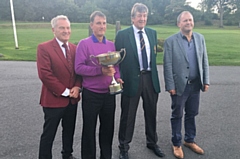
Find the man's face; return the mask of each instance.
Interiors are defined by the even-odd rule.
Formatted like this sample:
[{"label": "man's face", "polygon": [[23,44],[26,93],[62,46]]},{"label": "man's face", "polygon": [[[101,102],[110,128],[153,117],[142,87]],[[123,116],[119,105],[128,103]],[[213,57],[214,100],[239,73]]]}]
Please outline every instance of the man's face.
[{"label": "man's face", "polygon": [[52,29],[53,32],[56,38],[60,40],[60,41],[64,43],[68,41],[70,37],[71,33],[70,22],[67,20],[59,19],[57,22],[56,26],[53,28]]},{"label": "man's face", "polygon": [[137,29],[141,30],[146,26],[147,20],[147,16],[148,16],[146,12],[140,13],[141,12],[137,12],[135,16],[136,17],[132,17],[132,22],[136,28],[139,28]]},{"label": "man's face", "polygon": [[183,33],[188,33],[192,31],[194,26],[194,21],[192,15],[189,13],[185,13],[183,14],[182,14],[180,18],[180,23],[179,21],[178,26]]},{"label": "man's face", "polygon": [[97,15],[94,19],[94,21],[90,23],[90,26],[92,30],[94,35],[97,37],[103,37],[106,31],[107,21],[106,23],[106,18],[98,16]]}]

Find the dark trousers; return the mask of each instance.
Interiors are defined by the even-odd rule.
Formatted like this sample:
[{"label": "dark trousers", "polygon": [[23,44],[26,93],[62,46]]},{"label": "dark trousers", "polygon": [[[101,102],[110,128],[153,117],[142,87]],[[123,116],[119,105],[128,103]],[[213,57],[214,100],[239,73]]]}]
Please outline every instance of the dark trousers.
[{"label": "dark trousers", "polygon": [[133,135],[134,131],[136,115],[140,97],[142,97],[143,103],[144,114],[145,122],[145,131],[147,143],[147,145],[151,146],[156,144],[158,139],[157,137],[156,128],[156,118],[157,106],[156,108],[158,97],[158,93],[155,92],[153,86],[151,78],[151,73],[146,73],[148,74],[142,74],[140,78],[140,82],[137,94],[133,97],[129,97],[125,95],[121,95],[121,114],[119,132],[119,147],[120,151],[128,151],[129,149],[129,144],[132,140]]},{"label": "dark trousers", "polygon": [[172,130],[172,142],[174,146],[180,146],[182,141],[182,133],[181,135],[182,124],[183,110],[185,110],[184,118],[184,122],[185,134],[184,141],[189,142],[194,142],[194,137],[195,139],[196,133],[195,116],[198,114],[199,110],[200,86],[197,82],[197,86],[196,88],[196,84],[187,84],[183,94],[181,96],[173,95],[171,96],[172,102],[171,108],[172,108],[171,124]]},{"label": "dark trousers", "polygon": [[71,105],[73,104],[69,104],[67,107],[61,108],[47,108],[43,107],[44,116],[44,120],[45,120],[43,128],[43,132],[41,136],[39,150],[39,159],[52,159],[52,148],[53,142],[60,122],[61,120],[62,130],[62,155],[63,159],[68,158],[72,155],[73,150],[72,145],[73,147],[73,140],[75,128],[77,109],[77,104]]},{"label": "dark trousers", "polygon": [[102,94],[93,92],[86,89],[84,89],[82,93],[82,103],[83,121],[82,140],[81,153],[82,159],[96,159],[96,127],[98,116],[99,116],[100,125],[99,130],[99,135],[100,155],[100,159],[111,159],[112,157],[112,145],[114,130],[114,122],[115,110],[116,106],[115,95],[111,95],[107,93]]}]

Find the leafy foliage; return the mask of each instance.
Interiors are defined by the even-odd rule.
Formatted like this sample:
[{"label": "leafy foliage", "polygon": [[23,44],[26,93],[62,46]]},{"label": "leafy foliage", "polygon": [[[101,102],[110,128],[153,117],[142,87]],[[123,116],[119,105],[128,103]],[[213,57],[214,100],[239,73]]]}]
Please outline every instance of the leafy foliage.
[{"label": "leafy foliage", "polygon": [[[148,22],[149,25],[162,24],[172,24],[176,23],[176,19],[180,12],[185,10],[189,11],[193,14],[195,22],[201,21],[205,21],[206,24],[210,24],[213,19],[219,19],[221,28],[225,24],[230,24],[234,25],[238,24],[240,15],[240,0],[202,0],[198,7],[202,10],[197,10],[188,5],[187,0],[13,0],[13,3],[15,15],[15,19],[18,21],[34,22],[45,21],[49,22],[54,16],[62,14],[68,16],[71,22],[75,22],[88,23],[90,14],[95,10],[99,10],[106,14],[108,23],[113,24],[117,21],[121,21],[121,24],[126,25],[131,25],[131,20],[130,15],[131,9],[134,3],[143,3],[147,5],[149,9]],[[11,20],[11,13],[9,0],[0,0],[0,20],[5,21]],[[217,13],[219,13],[219,17]]]}]

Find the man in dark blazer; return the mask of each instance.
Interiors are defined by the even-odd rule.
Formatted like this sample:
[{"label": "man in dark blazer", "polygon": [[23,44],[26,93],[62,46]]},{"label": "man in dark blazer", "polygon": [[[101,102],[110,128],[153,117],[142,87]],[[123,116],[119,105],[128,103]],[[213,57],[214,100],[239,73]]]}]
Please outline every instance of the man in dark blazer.
[{"label": "man in dark blazer", "polygon": [[39,77],[42,82],[42,88],[40,100],[40,103],[43,108],[45,123],[44,121],[43,132],[41,136],[39,150],[39,159],[52,159],[52,147],[53,143],[60,121],[63,129],[62,134],[62,159],[76,159],[72,156],[73,148],[73,140],[75,128],[77,109],[78,102],[80,99],[79,91],[81,86],[81,78],[74,73],[74,66],[76,46],[68,42],[71,33],[70,22],[66,16],[61,15],[52,19],[51,23],[53,32],[55,37],[54,39],[43,43],[39,44],[37,50],[37,65],[38,73]]},{"label": "man in dark blazer", "polygon": [[[119,131],[119,139],[120,159],[129,159],[128,155],[129,145],[132,140],[134,129],[136,115],[139,101],[142,96],[145,121],[146,140],[146,145],[149,149],[153,150],[156,155],[160,157],[164,157],[164,154],[157,144],[158,139],[156,129],[156,118],[158,95],[160,92],[160,87],[157,68],[156,65],[156,58],[157,54],[156,50],[157,42],[157,35],[155,30],[145,27],[147,20],[148,13],[148,9],[146,5],[140,3],[136,3],[133,7],[131,13],[131,18],[133,25],[126,29],[119,31],[116,36],[115,41],[116,50],[120,50],[122,48],[126,48],[126,55],[124,59],[120,65],[120,72],[122,80],[124,81],[123,86],[123,92],[121,98],[121,115]],[[146,55],[145,58],[147,66],[145,68],[142,54],[143,50],[140,48],[146,49],[145,51]],[[140,38],[140,34],[142,34],[144,40],[144,45],[141,46],[140,41],[142,41],[142,38]],[[142,33],[138,33],[140,30]]]},{"label": "man in dark blazer", "polygon": [[183,158],[184,156],[181,145],[182,140],[181,129],[182,123],[183,109],[185,110],[184,121],[185,132],[184,141],[184,145],[188,147],[198,154],[204,154],[204,150],[196,144],[194,140],[196,133],[195,116],[198,114],[199,108],[200,88],[203,91],[207,91],[209,86],[209,67],[205,41],[203,35],[193,32],[192,30],[194,26],[193,16],[190,12],[184,11],[178,16],[177,21],[178,27],[180,28],[180,32],[171,36],[165,40],[164,47],[164,73],[165,85],[166,91],[170,92],[172,103],[171,107],[172,111],[171,121],[172,131],[172,135],[173,151],[174,155],[178,158]]}]

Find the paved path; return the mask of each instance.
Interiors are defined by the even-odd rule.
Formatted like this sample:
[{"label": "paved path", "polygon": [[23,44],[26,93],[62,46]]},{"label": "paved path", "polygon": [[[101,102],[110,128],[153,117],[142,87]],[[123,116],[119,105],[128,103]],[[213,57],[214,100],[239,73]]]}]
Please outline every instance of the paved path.
[{"label": "paved path", "polygon": [[[36,62],[26,62],[0,61],[0,159],[37,159],[39,140],[42,131],[43,117],[42,108],[38,105],[40,92],[41,83],[37,77]],[[185,159],[240,159],[240,105],[238,101],[240,91],[240,67],[218,67],[212,66],[210,69],[211,84],[210,89],[207,93],[201,93],[201,100],[200,113],[197,118],[197,135],[196,142],[205,149],[205,155],[201,156],[194,153],[187,148],[183,147],[185,154]],[[157,125],[158,126],[159,144],[166,154],[165,159],[175,159],[172,153],[170,138],[171,138],[170,119],[170,98],[168,93],[164,92],[164,86],[162,74],[162,65],[158,66],[161,83],[162,91],[159,97]],[[130,159],[158,159],[145,145],[144,124],[142,108],[140,104],[137,117],[134,136],[129,153]],[[80,158],[80,147],[82,122],[81,115],[81,102],[79,105],[74,147],[74,155]],[[116,126],[113,147],[113,159],[118,159],[119,152],[117,138],[119,122],[120,108],[119,110],[120,94],[117,97],[116,122]],[[54,143],[53,151],[54,159],[60,159],[61,143],[61,138],[60,131],[60,127]]]}]

